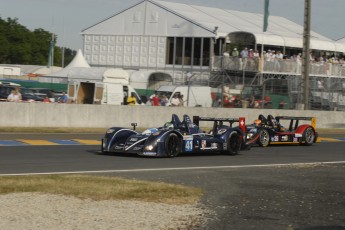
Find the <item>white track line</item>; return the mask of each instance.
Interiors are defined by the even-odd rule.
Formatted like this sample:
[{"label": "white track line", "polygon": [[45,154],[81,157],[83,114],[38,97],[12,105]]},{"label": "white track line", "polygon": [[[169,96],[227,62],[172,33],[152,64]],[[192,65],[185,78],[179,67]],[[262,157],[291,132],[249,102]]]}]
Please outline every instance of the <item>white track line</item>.
[{"label": "white track line", "polygon": [[198,167],[192,167],[170,168],[159,168],[143,169],[139,169],[117,170],[111,170],[89,171],[84,171],[62,172],[57,172],[35,173],[29,173],[7,174],[0,174],[0,176],[17,176],[40,175],[48,175],[71,174],[81,174],[104,173],[110,173],[133,172],[139,172],[160,171],[183,170],[189,170],[212,169],[228,169],[245,168],[264,167],[268,167],[291,166],[300,166],[313,165],[336,164],[344,164],[345,162],[345,161],[336,161],[334,162],[321,162],[299,163],[277,164],[254,165],[249,165],[227,166],[220,166]]}]

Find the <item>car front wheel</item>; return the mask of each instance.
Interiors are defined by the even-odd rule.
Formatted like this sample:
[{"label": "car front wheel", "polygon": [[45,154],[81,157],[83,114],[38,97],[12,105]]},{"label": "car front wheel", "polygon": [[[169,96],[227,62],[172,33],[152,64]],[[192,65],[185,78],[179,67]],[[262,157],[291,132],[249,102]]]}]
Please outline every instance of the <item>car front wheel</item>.
[{"label": "car front wheel", "polygon": [[165,147],[166,155],[171,158],[175,157],[179,154],[180,150],[180,141],[178,137],[175,133],[170,133],[168,137],[166,138],[165,143]]},{"label": "car front wheel", "polygon": [[260,137],[259,138],[258,143],[261,147],[265,147],[269,146],[270,140],[269,132],[265,129],[262,129],[260,133]]}]

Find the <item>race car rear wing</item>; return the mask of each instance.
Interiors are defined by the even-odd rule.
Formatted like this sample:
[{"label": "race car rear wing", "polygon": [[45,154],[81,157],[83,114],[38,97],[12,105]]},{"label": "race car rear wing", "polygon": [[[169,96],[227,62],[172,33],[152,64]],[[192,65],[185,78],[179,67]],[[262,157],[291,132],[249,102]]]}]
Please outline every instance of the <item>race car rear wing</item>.
[{"label": "race car rear wing", "polygon": [[316,128],[316,118],[314,117],[305,117],[289,116],[278,116],[274,118],[279,122],[279,120],[290,120],[290,125],[289,129],[292,130],[294,121],[296,121],[294,129],[296,129],[298,127],[300,119],[301,120],[307,120],[311,121],[311,125],[315,130]]},{"label": "race car rear wing", "polygon": [[212,121],[214,122],[214,126],[213,129],[215,129],[220,125],[224,123],[222,122],[228,122],[230,123],[230,127],[232,127],[233,123],[238,122],[239,122],[239,126],[241,130],[245,133],[246,132],[245,119],[244,117],[236,118],[219,118],[207,117],[193,116],[193,123],[196,124],[199,128],[199,121]]}]

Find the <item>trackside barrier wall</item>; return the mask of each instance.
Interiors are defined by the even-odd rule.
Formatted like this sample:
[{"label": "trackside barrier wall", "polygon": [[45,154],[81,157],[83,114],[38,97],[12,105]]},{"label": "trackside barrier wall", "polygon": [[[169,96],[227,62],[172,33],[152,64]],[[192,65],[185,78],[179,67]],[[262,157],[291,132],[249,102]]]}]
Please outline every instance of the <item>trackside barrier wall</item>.
[{"label": "trackside barrier wall", "polygon": [[[249,109],[224,108],[182,107],[123,106],[101,105],[94,105],[60,104],[56,103],[52,104],[38,103],[16,103],[2,102],[0,105],[0,127],[32,127],[93,128],[108,128],[112,126],[117,126],[130,127],[131,122],[136,122],[138,126],[143,128],[160,126],[171,119],[171,114],[175,113],[182,118],[183,114],[188,114],[191,118],[192,116],[217,117],[219,118],[230,117],[236,118],[245,116],[247,125],[251,123],[261,114],[266,115],[271,114],[274,116],[309,116],[317,118],[317,128],[345,128],[345,112],[334,111],[294,110]],[[204,127],[202,123],[200,127]]]}]

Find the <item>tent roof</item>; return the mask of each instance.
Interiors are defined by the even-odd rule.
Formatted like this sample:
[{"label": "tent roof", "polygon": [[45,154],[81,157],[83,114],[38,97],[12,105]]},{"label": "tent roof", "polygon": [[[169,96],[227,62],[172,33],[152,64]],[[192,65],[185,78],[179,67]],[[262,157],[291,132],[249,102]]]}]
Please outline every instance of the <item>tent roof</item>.
[{"label": "tent roof", "polygon": [[345,43],[345,37],[343,38],[342,38],[336,41],[339,43]]},{"label": "tent roof", "polygon": [[83,55],[81,50],[79,49],[76,55],[72,61],[64,68],[60,71],[57,72],[53,74],[48,75],[50,76],[67,77],[68,77],[69,73],[72,68],[79,67],[90,68],[90,66],[85,59]]},{"label": "tent roof", "polygon": [[345,53],[345,37],[336,41],[336,50],[337,52],[341,52]]},{"label": "tent roof", "polygon": [[[130,33],[129,26],[136,27],[136,31],[140,30],[137,24],[144,23],[144,19],[138,20],[143,15],[147,15],[145,28],[142,34],[151,35],[156,35],[158,34],[168,36],[193,36],[226,37],[229,33],[242,32],[253,34],[258,44],[262,44],[302,48],[303,44],[303,26],[282,17],[270,15],[269,19],[267,32],[263,33],[263,14],[236,11],[228,9],[193,5],[187,4],[162,1],[145,0],[123,11],[82,31],[82,34],[86,34],[121,35],[126,35]],[[315,32],[311,32],[310,46],[313,49],[335,51],[343,46],[337,48],[333,40]],[[151,29],[160,27],[159,31]],[[146,10],[146,13],[141,12]],[[157,23],[151,23],[153,21]]]},{"label": "tent roof", "polygon": [[[263,33],[263,14],[244,12],[237,11],[226,9],[214,8],[210,7],[160,1],[156,1],[156,2],[193,20],[202,24],[211,29],[218,27],[216,34],[216,37],[225,37],[227,34],[241,31],[251,33],[255,36],[257,43],[262,44],[261,43],[280,46],[297,47],[302,47],[303,43],[303,26],[293,22],[283,17],[270,15],[269,19],[267,32]],[[315,32],[311,31],[310,45],[312,49],[329,50],[335,50],[335,45],[333,40],[326,37]]]}]

